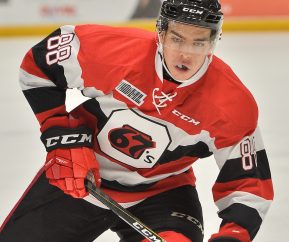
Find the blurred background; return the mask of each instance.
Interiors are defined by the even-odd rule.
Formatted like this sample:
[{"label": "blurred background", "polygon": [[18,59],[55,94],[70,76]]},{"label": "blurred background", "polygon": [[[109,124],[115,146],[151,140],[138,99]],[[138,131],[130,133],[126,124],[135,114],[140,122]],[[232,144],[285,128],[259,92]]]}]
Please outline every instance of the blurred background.
[{"label": "blurred background", "polygon": [[[62,0],[0,0],[0,36],[11,36],[48,34],[57,27],[64,24],[98,23],[113,24],[117,25],[124,24],[134,25],[147,29],[154,30],[155,26],[154,20],[158,14],[161,0]],[[224,31],[238,31],[243,30],[247,31],[266,30],[289,30],[289,5],[288,0],[276,0],[272,1],[266,0],[256,0],[252,1],[248,0],[221,0],[223,11],[225,13],[226,19],[224,26]]]},{"label": "blurred background", "polygon": [[[0,225],[2,223],[33,177],[44,162],[46,153],[39,139],[39,126],[20,89],[18,82],[18,72],[20,63],[26,51],[55,29],[64,24],[73,24],[96,23],[137,27],[155,31],[155,21],[161,2],[160,0],[29,0],[0,0],[0,129]],[[289,48],[289,0],[241,0],[221,0],[225,17],[223,37],[216,50],[216,54],[229,64],[247,87],[251,90],[259,106],[259,123],[269,158],[275,190],[275,200],[254,242],[265,242],[288,241],[289,215],[289,198],[287,185],[289,181],[289,163],[288,159],[289,141],[289,111],[288,107],[289,99],[289,66],[288,62]],[[203,207],[205,222],[205,241],[217,230],[220,223],[210,190],[219,171],[213,157],[197,161],[194,167],[197,178],[197,186]],[[85,99],[77,90],[69,90],[67,100],[67,106],[70,110]],[[102,242],[119,241],[116,235],[108,231],[95,241]]]}]

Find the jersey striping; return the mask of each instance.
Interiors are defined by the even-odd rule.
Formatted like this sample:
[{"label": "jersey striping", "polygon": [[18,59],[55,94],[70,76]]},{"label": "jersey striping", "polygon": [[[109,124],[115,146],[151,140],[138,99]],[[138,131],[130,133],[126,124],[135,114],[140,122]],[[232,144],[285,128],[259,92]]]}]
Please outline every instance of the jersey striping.
[{"label": "jersey striping", "polygon": [[[155,33],[129,28],[116,28],[97,25],[63,26],[35,46],[26,55],[21,66],[20,82],[23,92],[40,123],[56,115],[68,115],[65,108],[65,93],[67,88],[77,88],[86,96],[92,98],[71,112],[73,117],[82,119],[94,132],[94,149],[101,168],[102,185],[106,192],[119,202],[133,204],[148,197],[173,188],[188,184],[195,185],[195,178],[191,166],[196,160],[213,155],[220,169],[220,173],[213,188],[214,199],[220,211],[219,216],[224,219],[222,226],[226,228],[236,223],[246,230],[252,239],[256,234],[273,198],[273,190],[267,157],[257,124],[258,118],[257,106],[251,94],[227,65],[215,56],[206,73],[202,73],[189,84],[179,86],[164,79],[162,69],[162,61],[157,49]],[[250,216],[250,221],[242,221],[246,214]],[[238,216],[240,210],[243,214]]]}]

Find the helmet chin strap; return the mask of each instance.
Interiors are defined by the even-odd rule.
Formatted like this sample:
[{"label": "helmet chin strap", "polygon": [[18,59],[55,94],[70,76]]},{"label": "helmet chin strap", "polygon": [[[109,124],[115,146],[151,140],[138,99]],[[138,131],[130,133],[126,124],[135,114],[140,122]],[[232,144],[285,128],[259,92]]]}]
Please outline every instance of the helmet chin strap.
[{"label": "helmet chin strap", "polygon": [[193,79],[198,75],[200,71],[204,73],[205,72],[206,72],[212,60],[213,54],[215,50],[218,40],[220,39],[221,33],[218,33],[211,50],[211,53],[206,57],[204,62],[198,71],[192,76],[188,79],[184,80],[181,80],[175,79],[169,70],[166,64],[165,63],[163,52],[163,45],[160,41],[160,37],[158,32],[158,42],[157,40],[158,51],[160,54],[162,58],[162,64],[165,69],[170,76],[176,81],[180,83],[185,83],[189,82]]}]

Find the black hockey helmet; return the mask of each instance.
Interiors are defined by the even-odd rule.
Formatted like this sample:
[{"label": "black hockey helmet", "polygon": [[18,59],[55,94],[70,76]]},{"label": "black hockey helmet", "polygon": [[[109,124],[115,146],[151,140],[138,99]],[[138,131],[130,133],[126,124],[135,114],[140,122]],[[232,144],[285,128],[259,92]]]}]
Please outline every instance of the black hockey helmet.
[{"label": "black hockey helmet", "polygon": [[223,19],[223,14],[221,11],[221,5],[218,0],[164,0],[163,2],[157,22],[157,29],[159,33],[163,31],[167,30],[169,21],[174,21],[182,23],[189,24],[206,28],[212,29],[216,33],[222,32],[221,31]]}]

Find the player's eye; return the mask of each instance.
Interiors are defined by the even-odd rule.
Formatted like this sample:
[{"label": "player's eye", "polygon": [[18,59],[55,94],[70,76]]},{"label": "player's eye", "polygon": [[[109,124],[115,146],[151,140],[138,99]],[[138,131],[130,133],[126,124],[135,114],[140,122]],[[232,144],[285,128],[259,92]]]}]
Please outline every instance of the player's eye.
[{"label": "player's eye", "polygon": [[193,41],[193,46],[198,47],[204,47],[206,43],[204,42],[206,41],[195,41],[194,43]]},{"label": "player's eye", "polygon": [[182,43],[183,41],[181,38],[174,36],[171,37],[172,42],[177,43]]}]

